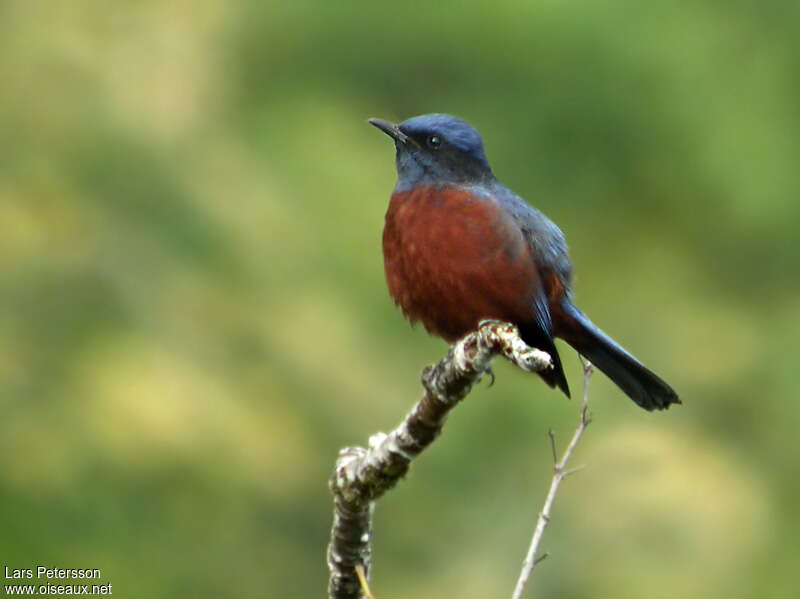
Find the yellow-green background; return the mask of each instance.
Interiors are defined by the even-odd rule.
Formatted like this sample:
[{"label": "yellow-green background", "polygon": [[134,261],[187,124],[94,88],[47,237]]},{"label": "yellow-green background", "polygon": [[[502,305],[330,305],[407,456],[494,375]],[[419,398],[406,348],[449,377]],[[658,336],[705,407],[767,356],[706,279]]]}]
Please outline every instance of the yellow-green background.
[{"label": "yellow-green background", "polygon": [[[364,122],[368,116],[398,119],[433,111],[456,113],[479,127],[497,176],[560,224],[571,245],[579,304],[593,319],[671,382],[686,404],[659,415],[641,412],[600,374],[593,380],[593,423],[575,459],[589,467],[564,485],[542,547],[552,554],[535,574],[531,597],[795,597],[800,531],[798,348],[800,337],[800,184],[800,4],[794,1],[370,2],[70,2],[7,0],[0,4],[0,566],[98,567],[119,597],[320,597],[325,591],[330,504],[326,483],[338,449],[395,425],[419,395],[418,371],[444,354],[445,344],[407,326],[386,295],[380,250],[381,221],[395,177],[391,142]],[[494,388],[482,384],[450,418],[444,434],[376,509],[373,589],[379,598],[509,596],[550,476],[549,425],[566,441],[579,406],[505,364],[497,364]],[[580,370],[573,351],[561,346],[573,390],[580,389]]]}]

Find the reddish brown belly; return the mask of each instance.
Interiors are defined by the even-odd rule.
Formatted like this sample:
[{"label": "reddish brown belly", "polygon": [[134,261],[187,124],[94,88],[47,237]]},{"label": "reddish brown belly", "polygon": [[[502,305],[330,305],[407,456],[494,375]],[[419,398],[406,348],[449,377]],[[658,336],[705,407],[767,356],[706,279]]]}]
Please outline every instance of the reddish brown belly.
[{"label": "reddish brown belly", "polygon": [[533,319],[532,297],[538,283],[536,264],[522,233],[513,221],[491,198],[471,195],[464,187],[418,187],[412,191],[393,195],[387,212],[383,240],[385,271],[390,294],[411,322],[420,322],[431,332],[452,342],[475,328],[480,320],[493,317],[521,324]]}]

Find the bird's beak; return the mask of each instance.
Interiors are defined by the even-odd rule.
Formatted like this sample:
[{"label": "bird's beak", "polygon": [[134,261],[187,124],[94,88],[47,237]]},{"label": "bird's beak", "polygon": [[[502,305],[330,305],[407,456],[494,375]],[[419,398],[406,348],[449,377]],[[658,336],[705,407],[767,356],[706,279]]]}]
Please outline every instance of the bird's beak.
[{"label": "bird's beak", "polygon": [[368,122],[388,135],[397,141],[406,144],[410,141],[415,141],[400,130],[399,126],[385,120],[374,118],[370,118]]}]

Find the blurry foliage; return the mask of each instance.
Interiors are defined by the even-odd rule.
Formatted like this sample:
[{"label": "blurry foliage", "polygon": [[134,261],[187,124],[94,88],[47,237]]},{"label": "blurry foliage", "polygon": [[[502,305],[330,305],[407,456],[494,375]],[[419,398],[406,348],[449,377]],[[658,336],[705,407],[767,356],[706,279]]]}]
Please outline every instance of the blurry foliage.
[{"label": "blurry foliage", "polygon": [[[532,592],[551,597],[785,597],[794,594],[795,566],[800,557],[797,345],[800,334],[800,201],[800,49],[797,2],[484,2],[440,3],[220,2],[58,3],[11,0],[0,5],[0,411],[0,557],[9,566],[98,567],[122,597],[320,596],[326,585],[324,553],[331,518],[326,483],[337,449],[395,424],[418,394],[418,370],[444,353],[444,344],[407,327],[385,293],[379,242],[383,214],[394,179],[392,147],[364,121],[438,111],[460,114],[481,129],[496,174],[561,225],[572,247],[580,305],[600,324],[675,385],[686,404],[663,415],[640,412],[600,375],[593,382],[595,422],[580,453],[590,468],[566,485],[544,544],[552,556],[537,573]],[[497,385],[478,389],[453,415],[443,436],[377,509],[374,589],[380,597],[498,597],[510,592],[549,474],[548,425],[566,434],[577,408],[533,379],[499,364]],[[577,361],[563,348],[572,381],[579,381]]]}]

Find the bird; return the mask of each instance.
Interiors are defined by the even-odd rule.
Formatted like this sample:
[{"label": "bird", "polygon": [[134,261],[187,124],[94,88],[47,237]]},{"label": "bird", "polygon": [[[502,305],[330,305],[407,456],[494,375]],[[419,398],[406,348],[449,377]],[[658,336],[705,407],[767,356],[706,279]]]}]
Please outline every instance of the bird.
[{"label": "bird", "polygon": [[382,240],[385,274],[390,296],[412,324],[420,322],[428,332],[452,343],[478,328],[483,320],[498,320],[515,324],[524,343],[550,354],[553,367],[538,373],[548,385],[570,396],[569,387],[554,339],[561,338],[605,374],[640,407],[648,411],[665,409],[681,402],[675,390],[600,329],[576,306],[571,288],[573,273],[566,240],[558,226],[502,183],[492,173],[481,136],[469,123],[455,116],[435,113],[412,117],[398,124],[373,117],[368,122],[391,137],[396,149],[397,180],[386,214]]}]

